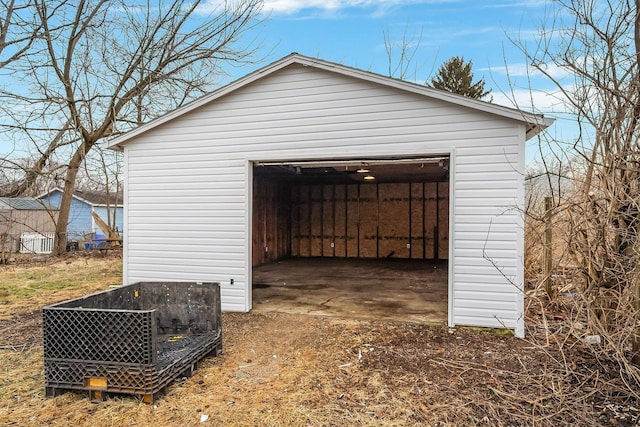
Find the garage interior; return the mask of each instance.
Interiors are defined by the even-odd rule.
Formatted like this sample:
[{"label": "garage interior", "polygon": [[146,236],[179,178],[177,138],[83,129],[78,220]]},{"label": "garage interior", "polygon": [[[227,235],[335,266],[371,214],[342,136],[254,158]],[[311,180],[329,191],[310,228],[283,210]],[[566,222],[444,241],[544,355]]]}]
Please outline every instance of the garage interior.
[{"label": "garage interior", "polygon": [[446,322],[447,318],[449,223],[449,156],[443,155],[417,158],[308,162],[274,162],[254,163],[253,172],[252,288],[253,310],[260,312],[276,311],[373,319],[427,322]]}]

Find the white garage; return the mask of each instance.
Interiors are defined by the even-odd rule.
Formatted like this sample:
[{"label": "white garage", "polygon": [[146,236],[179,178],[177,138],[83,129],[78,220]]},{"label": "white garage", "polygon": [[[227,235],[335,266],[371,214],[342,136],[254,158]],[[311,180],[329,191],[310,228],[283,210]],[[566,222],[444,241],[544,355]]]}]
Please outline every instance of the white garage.
[{"label": "white garage", "polygon": [[125,151],[124,284],[146,281],[220,281],[223,311],[249,311],[252,307],[252,267],[286,258],[390,259],[448,260],[448,324],[513,328],[518,336],[524,335],[523,252],[524,142],[552,123],[548,118],[463,97],[333,63],[292,54],[110,142],[109,147]]}]

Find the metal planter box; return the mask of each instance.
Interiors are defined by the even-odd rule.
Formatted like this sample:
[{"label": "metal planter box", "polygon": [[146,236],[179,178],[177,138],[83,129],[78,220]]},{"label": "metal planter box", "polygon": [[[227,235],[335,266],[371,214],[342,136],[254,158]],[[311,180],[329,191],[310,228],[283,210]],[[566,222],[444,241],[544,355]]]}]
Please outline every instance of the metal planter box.
[{"label": "metal planter box", "polygon": [[91,400],[102,400],[106,393],[124,393],[138,395],[145,403],[151,403],[166,386],[177,378],[190,375],[197,367],[198,362],[208,355],[218,355],[222,350],[220,290],[218,283],[143,282],[117,288],[45,307],[43,313],[44,357],[46,396],[53,397],[67,390],[88,391]]}]

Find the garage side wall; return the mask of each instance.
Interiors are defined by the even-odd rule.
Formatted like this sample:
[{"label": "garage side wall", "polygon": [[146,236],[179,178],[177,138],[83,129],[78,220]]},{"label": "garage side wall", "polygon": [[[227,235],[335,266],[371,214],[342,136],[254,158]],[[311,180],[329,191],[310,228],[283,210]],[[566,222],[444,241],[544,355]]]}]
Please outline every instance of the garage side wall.
[{"label": "garage side wall", "polygon": [[275,261],[291,255],[290,240],[291,242],[290,232],[291,228],[290,221],[291,200],[289,188],[286,184],[261,180],[254,177],[253,183],[252,230],[252,265],[256,266]]},{"label": "garage side wall", "polygon": [[523,310],[524,306],[523,281],[523,220],[521,208],[524,202],[523,174],[519,173],[524,163],[519,147],[513,146],[476,147],[461,147],[456,150],[454,187],[452,255],[453,293],[450,297],[453,301],[454,322],[458,324],[513,328],[520,337],[524,334]]},{"label": "garage side wall", "polygon": [[524,149],[524,129],[519,122],[338,73],[294,64],[261,78],[209,103],[137,136],[126,143],[125,154],[127,163],[126,282],[175,280],[221,281],[223,310],[250,310],[250,264],[246,261],[251,251],[251,162],[417,156],[452,154],[451,177],[451,290],[450,324],[520,327],[522,307],[522,252],[517,229],[522,222],[514,206],[521,202],[522,153]]}]

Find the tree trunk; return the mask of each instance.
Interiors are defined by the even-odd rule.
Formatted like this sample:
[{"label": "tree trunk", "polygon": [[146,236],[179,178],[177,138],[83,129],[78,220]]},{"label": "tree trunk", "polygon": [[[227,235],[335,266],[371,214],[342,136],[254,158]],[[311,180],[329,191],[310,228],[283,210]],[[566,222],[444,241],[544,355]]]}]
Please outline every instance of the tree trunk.
[{"label": "tree trunk", "polygon": [[59,208],[58,219],[56,226],[56,232],[54,244],[54,255],[60,255],[66,252],[67,240],[67,231],[73,194],[75,189],[75,185],[78,172],[84,158],[84,143],[76,152],[68,165],[62,197]]}]

